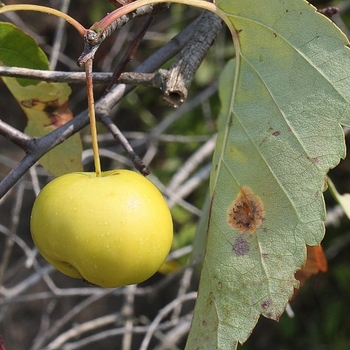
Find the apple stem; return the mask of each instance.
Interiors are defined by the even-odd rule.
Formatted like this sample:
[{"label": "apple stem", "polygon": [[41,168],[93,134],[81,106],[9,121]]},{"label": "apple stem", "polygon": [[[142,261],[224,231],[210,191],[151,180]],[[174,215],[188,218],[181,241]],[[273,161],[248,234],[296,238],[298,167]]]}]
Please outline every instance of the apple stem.
[{"label": "apple stem", "polygon": [[101,169],[97,137],[97,130],[95,112],[92,76],[92,65],[93,61],[92,59],[88,59],[85,64],[87,90],[88,108],[90,122],[90,126],[92,142],[94,161],[96,176],[101,176]]}]

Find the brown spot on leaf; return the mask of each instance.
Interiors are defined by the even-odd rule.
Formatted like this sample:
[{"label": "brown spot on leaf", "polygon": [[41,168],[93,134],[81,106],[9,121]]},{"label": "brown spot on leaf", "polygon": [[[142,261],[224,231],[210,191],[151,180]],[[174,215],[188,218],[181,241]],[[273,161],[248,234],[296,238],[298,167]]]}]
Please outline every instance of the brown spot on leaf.
[{"label": "brown spot on leaf", "polygon": [[241,236],[240,236],[236,238],[232,248],[233,251],[236,256],[242,256],[247,255],[250,249],[249,243]]},{"label": "brown spot on leaf", "polygon": [[207,300],[207,305],[210,306],[213,304],[214,296],[212,292],[211,292],[208,297]]},{"label": "brown spot on leaf", "polygon": [[20,101],[20,103],[23,107],[27,108],[31,108],[36,107],[38,104],[42,103],[40,100],[36,99],[27,99],[29,100],[24,100]]},{"label": "brown spot on leaf", "polygon": [[280,135],[280,131],[276,131],[271,134],[276,137]]},{"label": "brown spot on leaf", "polygon": [[69,108],[69,100],[66,101],[60,104],[59,100],[57,99],[49,101],[42,101],[38,99],[29,99],[20,101],[22,106],[29,109],[33,109],[45,112],[48,118],[48,124],[44,126],[54,125],[56,128],[66,123],[73,118],[73,114]]},{"label": "brown spot on leaf", "polygon": [[44,111],[48,116],[50,118],[51,124],[55,126],[56,127],[58,127],[66,123],[73,118],[73,114],[69,108],[69,102],[68,100],[59,106],[57,100],[54,101],[51,101],[47,103],[44,109]]},{"label": "brown spot on leaf", "polygon": [[240,191],[237,196],[235,200],[231,203],[227,210],[227,221],[230,226],[235,229],[243,233],[247,232],[251,234],[255,232],[257,228],[261,225],[265,218],[264,206],[259,196],[255,195],[252,190],[248,187],[241,187]]},{"label": "brown spot on leaf", "polygon": [[273,312],[270,312],[266,314],[263,314],[268,318],[272,319],[278,322],[280,318],[281,315],[277,314]]},{"label": "brown spot on leaf", "polygon": [[267,298],[263,300],[261,304],[261,306],[262,310],[266,310],[271,306],[272,302],[270,298]]}]

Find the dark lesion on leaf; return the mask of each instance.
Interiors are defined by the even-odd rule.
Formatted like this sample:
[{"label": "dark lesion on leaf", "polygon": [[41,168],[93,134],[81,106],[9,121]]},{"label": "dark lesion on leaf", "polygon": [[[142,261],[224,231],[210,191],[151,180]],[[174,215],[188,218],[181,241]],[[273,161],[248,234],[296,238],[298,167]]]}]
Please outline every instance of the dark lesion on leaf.
[{"label": "dark lesion on leaf", "polygon": [[238,236],[232,245],[232,249],[233,253],[237,256],[243,256],[248,254],[250,250],[250,246],[246,239],[242,236]]},{"label": "dark lesion on leaf", "polygon": [[270,308],[272,304],[272,300],[270,298],[266,298],[261,302],[261,306],[262,310],[266,311],[266,310]]},{"label": "dark lesion on leaf", "polygon": [[207,306],[212,306],[214,302],[214,295],[211,291],[207,299]]},{"label": "dark lesion on leaf", "polygon": [[21,105],[25,108],[39,110],[37,111],[42,111],[46,114],[48,118],[48,122],[45,126],[51,126],[58,127],[66,123],[73,118],[73,114],[69,107],[69,100],[61,102],[57,99],[52,100],[48,101],[43,101],[39,99],[29,99],[20,101]]},{"label": "dark lesion on leaf", "polygon": [[56,126],[54,127],[58,127],[66,123],[73,118],[73,114],[69,107],[69,100],[68,100],[61,104],[58,103],[58,100],[54,100],[56,101],[51,101],[45,106],[44,111],[48,116],[51,122],[50,124]]},{"label": "dark lesion on leaf", "polygon": [[312,163],[317,164],[321,161],[320,160],[318,157],[306,157],[310,160],[311,160]]},{"label": "dark lesion on leaf", "polygon": [[265,219],[265,213],[263,203],[259,196],[253,193],[253,191],[248,187],[241,187],[239,192],[235,200],[231,203],[227,209],[227,222],[232,228],[237,230],[242,233],[254,233],[258,227],[262,224]]},{"label": "dark lesion on leaf", "polygon": [[20,103],[23,107],[28,108],[32,108],[38,105],[41,101],[37,99],[26,99],[28,100],[24,100],[20,101]]}]

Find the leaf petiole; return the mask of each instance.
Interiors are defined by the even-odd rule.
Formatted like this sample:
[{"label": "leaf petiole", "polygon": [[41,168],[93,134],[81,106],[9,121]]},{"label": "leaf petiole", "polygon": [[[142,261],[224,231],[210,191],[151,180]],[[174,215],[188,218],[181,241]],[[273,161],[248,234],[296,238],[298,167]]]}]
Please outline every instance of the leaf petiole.
[{"label": "leaf petiole", "polygon": [[220,17],[226,24],[230,29],[233,35],[233,29],[231,21],[228,18],[227,14],[219,8],[213,3],[203,0],[191,0],[189,3],[188,0],[173,0],[169,1],[161,0],[138,0],[122,6],[123,7],[118,8],[110,13],[101,20],[93,24],[93,26],[89,28],[94,31],[98,34],[98,37],[102,37],[103,33],[108,29],[110,25],[119,18],[143,6],[159,3],[165,3],[167,2],[188,5],[210,11],[214,13]]},{"label": "leaf petiole", "polygon": [[76,20],[70,16],[58,10],[49,7],[37,5],[25,4],[19,4],[17,5],[7,5],[0,7],[0,13],[10,12],[15,11],[33,11],[40,12],[53,15],[62,18],[72,25],[79,33],[82,37],[83,37],[87,30]]}]

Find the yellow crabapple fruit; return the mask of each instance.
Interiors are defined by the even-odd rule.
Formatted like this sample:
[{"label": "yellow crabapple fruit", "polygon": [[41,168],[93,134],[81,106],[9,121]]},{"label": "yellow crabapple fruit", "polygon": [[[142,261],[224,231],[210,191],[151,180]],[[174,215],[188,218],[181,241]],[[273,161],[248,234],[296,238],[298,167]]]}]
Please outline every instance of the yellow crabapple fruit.
[{"label": "yellow crabapple fruit", "polygon": [[138,173],[127,170],[114,170],[103,172],[100,177],[93,172],[79,172],[66,174],[55,179],[45,186],[35,200],[31,216],[31,231],[34,242],[38,250],[45,259],[62,273],[75,278],[82,278],[92,284],[104,287],[115,287],[142,282],[155,274],[166,258],[170,250],[173,236],[173,228],[171,214],[161,193],[150,181]]}]

